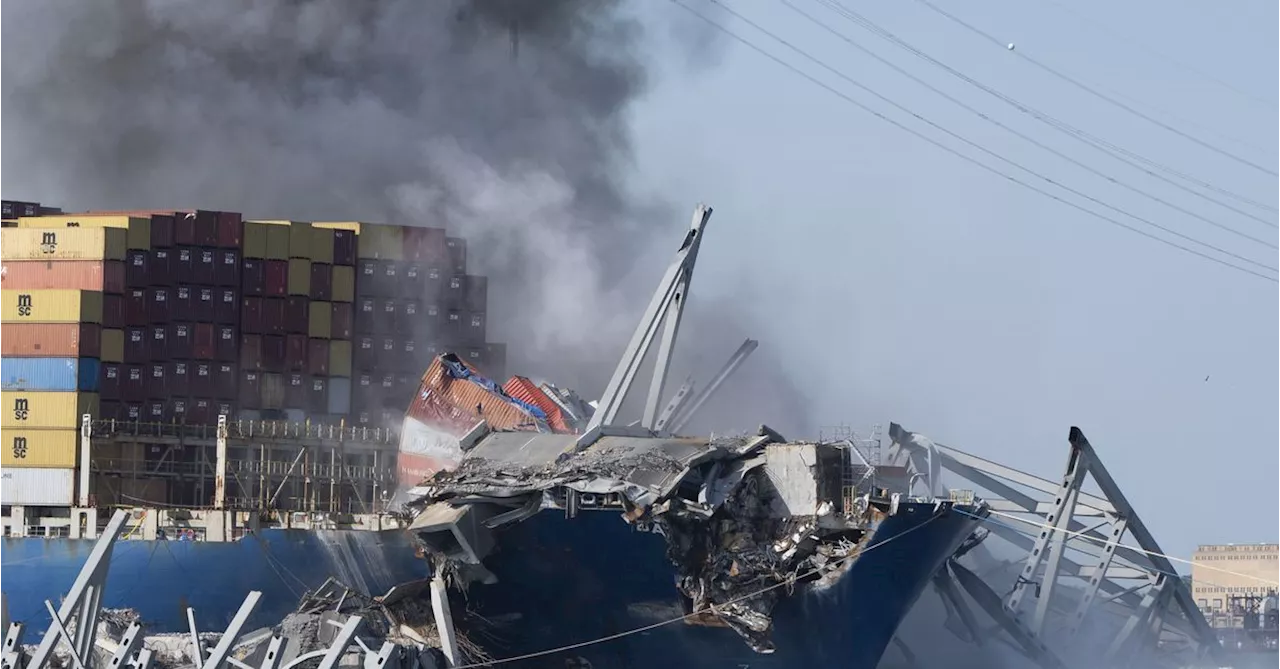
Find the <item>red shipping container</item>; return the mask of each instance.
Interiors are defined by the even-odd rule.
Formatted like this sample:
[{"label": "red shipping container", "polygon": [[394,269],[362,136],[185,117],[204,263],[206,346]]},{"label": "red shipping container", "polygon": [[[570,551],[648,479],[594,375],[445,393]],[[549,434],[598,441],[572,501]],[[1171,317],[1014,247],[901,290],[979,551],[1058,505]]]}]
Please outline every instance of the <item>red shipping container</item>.
[{"label": "red shipping container", "polygon": [[189,247],[181,247],[174,250],[175,255],[171,256],[171,261],[172,270],[176,280],[180,284],[189,284],[195,282],[195,270],[197,250]]},{"label": "red shipping container", "polygon": [[252,334],[260,334],[263,330],[262,306],[263,298],[253,297],[242,297],[241,304],[240,324],[242,332]]},{"label": "red shipping container", "polygon": [[328,340],[314,338],[309,340],[306,362],[306,366],[308,373],[314,375],[327,376],[329,372],[329,354],[330,348]]},{"label": "red shipping container", "polygon": [[240,310],[240,303],[238,293],[234,288],[217,289],[214,294],[215,300],[214,314],[216,323],[233,325],[239,322]]},{"label": "red shipping container", "polygon": [[264,298],[262,301],[262,329],[264,334],[271,335],[284,335],[285,309],[286,300],[279,298]]},{"label": "red shipping container", "polygon": [[288,262],[283,260],[264,260],[264,296],[283,297],[287,295],[288,279]]},{"label": "red shipping container", "polygon": [[238,342],[237,330],[234,326],[224,325],[215,325],[216,346],[215,344],[217,361],[236,362],[238,355]]},{"label": "red shipping container", "polygon": [[166,367],[166,363],[152,363],[149,367],[147,383],[147,394],[150,399],[163,399],[168,398],[170,394],[167,383]]},{"label": "red shipping container", "polygon": [[257,334],[242,334],[239,352],[239,360],[241,371],[256,371],[262,369],[263,348],[263,339],[261,335]]},{"label": "red shipping container", "polygon": [[102,325],[106,328],[119,329],[125,327],[127,321],[125,317],[125,298],[120,295],[103,295],[103,308]]},{"label": "red shipping container", "polygon": [[194,320],[195,305],[192,296],[192,289],[187,286],[179,286],[173,289],[171,296],[171,301],[170,312],[172,320],[177,321],[189,321]]},{"label": "red shipping container", "polygon": [[131,402],[123,405],[122,412],[125,420],[131,422],[142,422],[144,415],[144,410],[141,402]]},{"label": "red shipping container", "polygon": [[194,357],[194,351],[195,325],[188,323],[174,323],[169,326],[169,353],[172,358],[188,359]]},{"label": "red shipping container", "polygon": [[307,370],[308,350],[308,337],[304,334],[290,334],[285,337],[285,371],[295,371],[300,372]]},{"label": "red shipping container", "polygon": [[424,228],[423,237],[423,242],[426,251],[423,255],[423,260],[426,260],[437,266],[444,264],[447,258],[447,231],[443,228]]},{"label": "red shipping container", "polygon": [[215,367],[214,392],[215,398],[220,399],[227,400],[235,398],[238,385],[238,377],[235,364],[228,362],[219,362]]},{"label": "red shipping container", "polygon": [[187,361],[171,361],[168,366],[167,373],[168,386],[172,395],[179,396],[186,396],[190,394],[191,386],[191,363]]},{"label": "red shipping container", "polygon": [[152,249],[161,248],[168,248],[174,246],[174,216],[167,214],[152,214],[151,219],[150,245]]},{"label": "red shipping container", "polygon": [[202,361],[210,361],[215,359],[216,344],[215,333],[215,326],[207,323],[199,323],[194,326],[194,332],[192,358]]},{"label": "red shipping container", "polygon": [[148,311],[147,292],[145,288],[134,288],[129,290],[125,296],[125,320],[127,325],[134,326],[145,326],[148,322]]},{"label": "red shipping container", "polygon": [[101,325],[88,323],[6,323],[0,326],[0,351],[4,356],[59,357],[82,357],[99,358],[101,350]]},{"label": "red shipping container", "polygon": [[212,322],[217,314],[217,295],[214,288],[201,286],[196,288],[193,296],[194,320],[205,322]]},{"label": "red shipping container", "polygon": [[305,336],[308,332],[310,303],[308,297],[295,295],[286,298],[284,321],[285,333],[290,334],[301,334]]},{"label": "red shipping container", "polygon": [[121,397],[124,401],[133,402],[140,402],[145,399],[146,390],[144,369],[143,365],[128,365],[124,368],[121,386]]},{"label": "red shipping container", "polygon": [[259,407],[261,402],[261,372],[255,371],[243,371],[241,375],[237,399],[240,406],[247,409],[255,409]]},{"label": "red shipping container", "polygon": [[327,411],[328,405],[328,383],[327,379],[320,377],[312,377],[308,386],[308,403],[307,408],[311,411],[317,413],[323,413]]},{"label": "red shipping container", "polygon": [[120,401],[123,383],[123,365],[111,363],[103,363],[99,369],[99,393],[102,400]]},{"label": "red shipping container", "polygon": [[238,287],[240,283],[241,263],[240,252],[236,250],[218,250],[215,255],[215,284],[220,286],[233,287]]},{"label": "red shipping container", "polygon": [[362,334],[373,334],[380,331],[378,318],[377,299],[369,297],[363,297],[358,299],[355,305],[355,332]]},{"label": "red shipping container", "polygon": [[214,387],[213,367],[215,363],[196,361],[194,365],[190,382],[192,394],[202,396],[212,396]]},{"label": "red shipping container", "polygon": [[241,280],[241,290],[244,295],[253,296],[263,296],[265,285],[265,261],[259,259],[245,258],[242,263]]},{"label": "red shipping container", "polygon": [[124,356],[124,363],[142,363],[149,360],[148,331],[147,327],[131,326],[125,329]]},{"label": "red shipping container", "polygon": [[311,268],[310,291],[310,295],[312,299],[322,301],[329,301],[332,297],[332,266],[328,264],[318,263],[312,263]]},{"label": "red shipping container", "polygon": [[149,253],[146,270],[148,278],[148,284],[154,286],[171,286],[175,281],[175,253],[170,249],[162,248],[160,249],[152,249]]},{"label": "red shipping container", "polygon": [[149,274],[148,269],[149,253],[144,250],[130,250],[126,252],[125,265],[125,279],[127,287],[146,287],[149,283]]},{"label": "red shipping container", "polygon": [[217,216],[217,245],[223,248],[237,249],[242,245],[243,231],[242,214],[235,212],[219,212]]},{"label": "red shipping container", "polygon": [[307,385],[307,379],[305,375],[301,373],[291,373],[286,375],[285,404],[287,408],[294,409],[306,409],[308,401]]},{"label": "red shipping container", "polygon": [[285,352],[286,342],[285,337],[267,335],[262,337],[262,367],[264,371],[273,372],[283,371],[285,364],[286,350]]},{"label": "red shipping container", "polygon": [[353,266],[356,261],[356,236],[354,232],[350,230],[334,230],[334,264],[348,266]]},{"label": "red shipping container", "polygon": [[218,245],[218,212],[198,210],[195,213],[195,230],[196,246],[214,247]]},{"label": "red shipping container", "polygon": [[162,399],[151,399],[143,404],[144,410],[143,422],[152,423],[166,423],[166,401]]},{"label": "red shipping container", "polygon": [[340,303],[334,302],[332,306],[331,335],[331,339],[351,340],[353,334],[353,329],[352,316],[353,312],[351,303]]},{"label": "red shipping container", "polygon": [[217,254],[214,249],[206,248],[196,249],[193,255],[194,269],[193,283],[204,285],[215,285],[217,274],[218,261]]},{"label": "red shipping container", "polygon": [[174,237],[173,241],[175,246],[191,246],[196,244],[195,217],[194,213],[175,213],[173,227],[174,233]]},{"label": "red shipping container", "polygon": [[167,325],[153,325],[149,327],[149,359],[153,361],[162,361],[169,359],[168,344],[168,329]]},{"label": "red shipping container", "polygon": [[167,288],[150,288],[148,298],[148,321],[153,324],[169,322],[171,318],[170,303],[170,290]]}]

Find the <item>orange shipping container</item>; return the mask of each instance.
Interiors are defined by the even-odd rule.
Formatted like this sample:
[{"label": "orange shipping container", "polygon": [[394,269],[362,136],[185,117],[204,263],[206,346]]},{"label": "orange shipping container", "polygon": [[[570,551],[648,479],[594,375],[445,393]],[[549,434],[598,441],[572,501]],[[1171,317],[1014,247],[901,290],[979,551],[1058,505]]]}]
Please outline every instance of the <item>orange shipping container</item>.
[{"label": "orange shipping container", "polygon": [[[437,356],[423,375],[419,392],[409,407],[408,416],[429,425],[464,431],[463,425],[473,426],[481,420],[487,421],[490,427],[497,430],[531,430],[536,428],[533,418],[522,409],[484,387],[469,380],[453,378],[447,371],[442,361],[443,356]],[[453,361],[465,366],[475,374],[474,369],[454,357]],[[440,415],[442,410],[447,412],[448,416]]]},{"label": "orange shipping container", "polygon": [[4,356],[35,357],[83,357],[98,358],[100,353],[101,330],[99,325],[87,323],[4,323],[0,328],[0,351]]},{"label": "orange shipping container", "polygon": [[0,284],[4,289],[21,290],[66,289],[97,291],[108,293],[120,293],[124,292],[124,262],[111,260],[30,260],[26,261],[7,261],[0,265]]}]

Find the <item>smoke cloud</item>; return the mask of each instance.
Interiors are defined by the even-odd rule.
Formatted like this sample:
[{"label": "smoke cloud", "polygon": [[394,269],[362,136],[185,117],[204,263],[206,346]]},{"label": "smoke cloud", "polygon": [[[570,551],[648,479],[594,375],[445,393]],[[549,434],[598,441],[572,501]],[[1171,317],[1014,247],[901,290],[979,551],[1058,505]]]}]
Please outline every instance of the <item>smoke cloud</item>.
[{"label": "smoke cloud", "polygon": [[[645,53],[652,33],[669,36],[691,67],[714,61],[715,41],[666,9],[640,16],[618,0],[566,0],[459,2],[308,0],[261,3],[247,1],[129,0],[107,3],[41,2],[6,2],[3,25],[3,161],[6,196],[78,209],[192,207],[241,211],[251,218],[358,220],[441,227],[470,240],[469,271],[490,276],[490,339],[509,342],[509,370],[577,388],[589,397],[601,390],[695,203],[654,202],[627,189],[633,160],[628,115],[652,83]],[[727,395],[708,407],[708,415],[747,428],[766,421],[785,430],[808,429],[803,400],[789,383],[780,359],[761,347]],[[692,304],[681,347],[705,380],[748,333],[732,304]]]}]

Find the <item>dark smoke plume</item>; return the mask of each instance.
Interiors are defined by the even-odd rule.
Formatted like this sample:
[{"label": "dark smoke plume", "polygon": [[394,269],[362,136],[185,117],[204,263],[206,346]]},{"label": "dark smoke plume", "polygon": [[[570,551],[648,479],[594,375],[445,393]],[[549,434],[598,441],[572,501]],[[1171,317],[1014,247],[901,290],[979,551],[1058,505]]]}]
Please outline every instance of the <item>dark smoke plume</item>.
[{"label": "dark smoke plume", "polygon": [[[3,7],[3,161],[6,197],[42,201],[72,210],[189,207],[241,211],[251,218],[370,221],[444,227],[471,240],[471,271],[491,276],[490,339],[510,342],[510,370],[579,388],[588,397],[600,391],[695,203],[644,202],[627,190],[633,160],[627,114],[650,86],[646,38],[657,29],[685,45],[685,65],[714,57],[705,34],[695,34],[670,8],[605,0],[490,0],[479,2],[400,0],[218,0],[115,0],[108,2],[14,0]],[[799,394],[787,388],[782,365],[762,348],[741,375],[733,428],[765,420],[783,429],[808,428]],[[693,308],[683,344],[697,348],[699,331],[716,334],[716,348],[698,356],[705,378],[747,333],[730,305],[716,305],[714,327],[698,327],[707,301]]]}]

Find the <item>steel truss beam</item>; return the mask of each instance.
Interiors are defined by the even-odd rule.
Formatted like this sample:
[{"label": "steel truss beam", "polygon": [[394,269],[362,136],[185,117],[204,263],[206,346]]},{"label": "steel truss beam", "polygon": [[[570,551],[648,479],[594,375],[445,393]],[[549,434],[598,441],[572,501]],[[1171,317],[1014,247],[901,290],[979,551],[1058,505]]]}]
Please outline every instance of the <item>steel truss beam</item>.
[{"label": "steel truss beam", "polygon": [[[1216,637],[1197,607],[1188,588],[1139,517],[1081,430],[1071,427],[1066,470],[1058,481],[1052,481],[936,443],[893,424],[887,462],[907,467],[913,485],[934,496],[946,495],[941,475],[957,476],[1002,499],[987,500],[991,509],[1002,513],[988,519],[992,533],[1027,553],[1010,593],[1000,603],[1000,614],[991,610],[990,594],[996,592],[981,578],[952,559],[952,574],[1029,656],[1036,648],[1027,641],[1065,643],[1083,628],[1091,612],[1101,605],[1124,620],[1108,647],[1108,657],[1130,657],[1148,647],[1165,631],[1184,636],[1200,648],[1198,652],[1216,657],[1222,652]],[[1101,495],[1082,490],[1087,480],[1092,480]],[[1023,611],[1028,596],[1036,602],[1030,611]],[[1028,522],[1024,526],[1009,513]],[[975,581],[983,585],[975,595]]]}]

